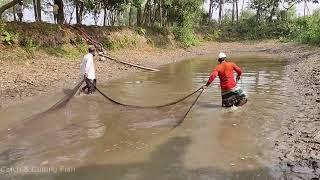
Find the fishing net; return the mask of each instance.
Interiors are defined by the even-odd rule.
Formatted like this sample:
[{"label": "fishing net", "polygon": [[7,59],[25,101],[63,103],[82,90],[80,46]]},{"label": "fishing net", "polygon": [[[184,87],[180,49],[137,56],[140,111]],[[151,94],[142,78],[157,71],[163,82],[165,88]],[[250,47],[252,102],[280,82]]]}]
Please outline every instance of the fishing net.
[{"label": "fishing net", "polygon": [[65,146],[72,147],[83,140],[89,143],[91,139],[101,138],[106,139],[106,143],[115,143],[121,139],[135,139],[139,139],[142,132],[152,132],[167,131],[180,125],[183,121],[192,107],[196,102],[203,90],[200,88],[189,94],[172,102],[161,105],[149,106],[140,106],[127,104],[114,100],[97,87],[97,91],[94,95],[84,96],[74,96],[84,82],[82,81],[59,101],[46,111],[38,114],[12,125],[8,130],[0,132],[1,139],[0,144],[0,148],[2,151],[0,155],[0,163],[13,162],[10,160],[25,160],[36,154],[42,154],[48,150],[53,151]]}]

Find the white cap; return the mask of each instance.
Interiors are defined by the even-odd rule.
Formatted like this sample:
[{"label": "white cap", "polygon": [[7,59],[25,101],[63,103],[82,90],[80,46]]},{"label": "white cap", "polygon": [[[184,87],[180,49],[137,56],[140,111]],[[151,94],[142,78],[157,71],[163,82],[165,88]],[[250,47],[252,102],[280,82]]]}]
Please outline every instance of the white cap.
[{"label": "white cap", "polygon": [[219,54],[219,58],[226,58],[227,57],[225,53],[221,52]]}]

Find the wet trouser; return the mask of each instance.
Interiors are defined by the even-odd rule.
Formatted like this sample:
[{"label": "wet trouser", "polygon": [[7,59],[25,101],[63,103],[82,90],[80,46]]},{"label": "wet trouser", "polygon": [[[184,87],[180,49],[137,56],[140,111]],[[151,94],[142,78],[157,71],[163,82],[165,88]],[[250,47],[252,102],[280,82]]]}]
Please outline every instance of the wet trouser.
[{"label": "wet trouser", "polygon": [[246,95],[243,90],[239,87],[235,87],[235,88],[225,91],[227,90],[222,91],[222,106],[224,107],[241,106],[247,103],[247,99]]},{"label": "wet trouser", "polygon": [[81,89],[85,92],[87,88],[88,90],[88,92],[86,93],[91,94],[95,92],[96,83],[96,79],[89,79],[85,77],[86,86],[85,86]]}]

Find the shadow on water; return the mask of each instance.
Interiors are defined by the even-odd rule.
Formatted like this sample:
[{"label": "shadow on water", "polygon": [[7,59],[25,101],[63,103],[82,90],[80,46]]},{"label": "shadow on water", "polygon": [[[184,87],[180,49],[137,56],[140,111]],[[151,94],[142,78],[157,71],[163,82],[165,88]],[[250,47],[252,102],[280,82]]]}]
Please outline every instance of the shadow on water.
[{"label": "shadow on water", "polygon": [[[38,174],[19,177],[16,179],[23,180],[35,180],[39,179],[62,180],[87,180],[91,179],[96,180],[104,180],[108,179],[117,180],[129,180],[133,179],[138,180],[189,180],[214,180],[229,179],[250,180],[254,179],[265,180],[270,179],[267,168],[230,172],[212,167],[208,167],[193,169],[185,168],[184,161],[188,146],[191,144],[191,139],[187,137],[174,137],[164,144],[157,147],[158,148],[151,153],[149,160],[131,164],[107,165],[90,165],[78,168],[74,172],[42,175]],[[166,156],[162,155],[166,154]]]},{"label": "shadow on water", "polygon": [[73,93],[73,89],[63,89],[63,93],[66,95],[72,95]]}]

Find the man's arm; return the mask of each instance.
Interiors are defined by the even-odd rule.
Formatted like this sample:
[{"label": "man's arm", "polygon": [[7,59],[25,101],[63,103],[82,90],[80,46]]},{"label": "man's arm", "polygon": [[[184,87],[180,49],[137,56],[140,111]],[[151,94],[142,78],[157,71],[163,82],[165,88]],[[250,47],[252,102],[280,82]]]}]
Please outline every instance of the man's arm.
[{"label": "man's arm", "polygon": [[213,82],[216,77],[217,77],[218,73],[217,69],[214,69],[208,80],[206,84],[206,86],[208,86]]},{"label": "man's arm", "polygon": [[233,62],[233,67],[234,71],[236,71],[237,75],[237,79],[236,77],[237,81],[240,80],[242,74],[242,70],[235,64]]},{"label": "man's arm", "polygon": [[93,59],[89,58],[88,58],[86,62],[85,69],[85,76],[87,77],[88,74],[91,66],[93,62]]}]

